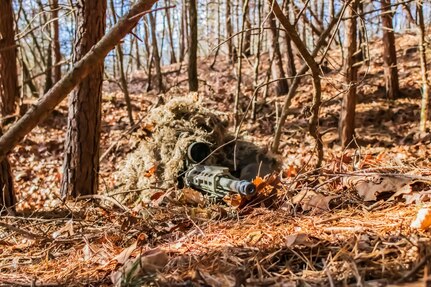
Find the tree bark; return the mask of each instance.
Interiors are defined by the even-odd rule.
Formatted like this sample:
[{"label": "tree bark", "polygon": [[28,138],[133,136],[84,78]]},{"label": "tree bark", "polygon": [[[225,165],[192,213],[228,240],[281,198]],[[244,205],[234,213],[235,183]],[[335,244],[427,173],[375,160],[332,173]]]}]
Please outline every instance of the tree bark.
[{"label": "tree bark", "polygon": [[[99,157],[100,144],[101,110],[101,91],[103,80],[104,65],[100,63],[95,68],[92,74],[82,81],[76,90],[69,98],[69,106],[68,125],[65,143],[65,155],[61,188],[61,194],[64,199],[68,196],[76,197],[80,195],[96,194],[98,187]],[[77,27],[75,41],[74,63],[82,59],[90,50],[104,35],[106,24],[106,11],[107,5],[106,0],[80,0],[78,3],[77,16]]]},{"label": "tree bark", "polygon": [[394,99],[398,97],[399,93],[399,84],[397,62],[395,42],[395,37],[393,29],[393,14],[391,11],[391,0],[381,0],[382,16],[383,44],[383,53],[384,67],[386,90],[386,96],[390,99]]},{"label": "tree bark", "polygon": [[189,0],[189,9],[190,29],[189,50],[188,73],[189,91],[198,91],[198,86],[197,63],[198,34],[197,21],[197,0]]},{"label": "tree bark", "polygon": [[356,90],[357,74],[357,69],[354,65],[356,61],[355,54],[357,50],[357,21],[355,16],[355,12],[358,6],[358,0],[354,0],[347,9],[346,14],[347,19],[345,26],[345,50],[344,69],[345,79],[348,85],[348,88],[343,97],[340,115],[340,120],[339,124],[341,145],[344,148],[351,144],[353,140],[355,127]]},{"label": "tree bark", "polygon": [[270,28],[271,40],[271,57],[273,58],[272,69],[272,74],[274,79],[281,79],[276,82],[276,91],[277,95],[285,95],[288,91],[288,83],[285,77],[285,73],[284,71],[282,58],[280,50],[279,39],[279,35],[275,19],[274,13],[270,13],[268,20]]},{"label": "tree bark", "polygon": [[17,66],[16,60],[17,58],[14,25],[14,18],[12,6],[12,0],[1,0],[0,3],[0,111],[3,116],[14,114],[16,109],[16,102],[18,97]]}]

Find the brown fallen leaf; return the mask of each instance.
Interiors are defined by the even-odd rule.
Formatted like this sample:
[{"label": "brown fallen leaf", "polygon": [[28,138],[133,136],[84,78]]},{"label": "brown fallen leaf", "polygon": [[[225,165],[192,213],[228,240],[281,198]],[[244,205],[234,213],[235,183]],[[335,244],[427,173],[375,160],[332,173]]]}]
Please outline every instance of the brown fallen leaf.
[{"label": "brown fallen leaf", "polygon": [[133,244],[126,248],[119,254],[112,259],[115,260],[120,264],[123,264],[128,260],[130,256],[137,247],[137,242],[136,240]]},{"label": "brown fallen leaf", "polygon": [[246,199],[238,194],[227,194],[223,199],[223,200],[228,206],[236,208],[241,208],[246,203]]},{"label": "brown fallen leaf", "polygon": [[329,205],[330,201],[340,196],[326,196],[322,194],[318,193],[313,190],[309,189],[304,189],[293,197],[292,204],[301,204],[301,208],[305,211],[312,210],[317,213],[326,211],[330,211],[331,209]]},{"label": "brown fallen leaf", "polygon": [[304,246],[311,247],[316,245],[319,241],[318,239],[307,234],[303,233],[299,233],[297,234],[293,234],[286,237],[286,245],[287,247]]},{"label": "brown fallen leaf", "polygon": [[123,286],[127,286],[142,285],[142,278],[146,275],[154,274],[156,272],[160,270],[167,264],[169,259],[167,255],[163,250],[157,248],[155,249],[149,250],[143,253],[137,257],[128,259],[121,268],[117,271],[113,271],[110,276],[111,280],[114,285],[118,287]]},{"label": "brown fallen leaf", "polygon": [[365,201],[373,201],[377,200],[378,196],[384,193],[394,193],[388,200],[392,200],[401,195],[411,193],[411,187],[412,181],[410,178],[394,176],[374,175],[372,176],[354,176],[345,178],[344,177],[342,181],[344,186],[351,188],[355,188],[357,191],[359,196]]},{"label": "brown fallen leaf", "polygon": [[186,188],[182,189],[179,195],[179,202],[183,204],[188,205],[196,206],[204,204],[205,201],[203,196],[202,193],[190,188]]}]

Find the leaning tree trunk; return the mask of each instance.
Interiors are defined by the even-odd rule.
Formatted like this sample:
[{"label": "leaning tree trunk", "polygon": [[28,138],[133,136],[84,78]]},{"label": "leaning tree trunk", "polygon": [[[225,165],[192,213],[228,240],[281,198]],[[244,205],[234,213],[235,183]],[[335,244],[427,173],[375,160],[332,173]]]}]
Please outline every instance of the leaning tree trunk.
[{"label": "leaning tree trunk", "polygon": [[190,0],[189,5],[190,30],[189,49],[188,74],[189,90],[192,91],[198,91],[198,86],[197,63],[197,54],[198,42],[197,44],[198,39],[197,16],[198,18],[197,11],[197,6],[196,8],[197,0]]},{"label": "leaning tree trunk", "polygon": [[[69,195],[73,197],[97,193],[98,184],[99,162],[99,146],[101,122],[101,91],[103,79],[104,68],[103,64],[99,64],[92,74],[82,81],[76,90],[69,98],[69,110],[68,125],[65,144],[65,156],[61,189],[61,194],[63,198]],[[75,63],[82,59],[91,48],[101,39],[104,34],[106,25],[106,11],[107,5],[106,0],[81,0],[77,10],[77,29],[75,43]]]},{"label": "leaning tree trunk", "polygon": [[16,107],[16,102],[18,94],[17,77],[16,48],[14,26],[14,19],[12,5],[12,0],[1,0],[0,3],[0,111],[3,116],[6,116],[15,113]]},{"label": "leaning tree trunk", "polygon": [[346,48],[344,63],[344,67],[345,79],[348,85],[348,90],[345,92],[343,97],[339,124],[340,126],[340,138],[342,147],[347,147],[352,142],[354,134],[355,124],[356,93],[357,69],[354,65],[356,61],[354,56],[357,49],[357,26],[355,14],[358,4],[358,0],[354,0],[346,11],[346,18],[347,18],[345,26],[345,50]]},{"label": "leaning tree trunk", "polygon": [[391,99],[395,99],[399,94],[399,84],[397,63],[395,43],[395,39],[392,20],[393,18],[393,14],[391,11],[391,0],[382,0],[380,1],[383,11],[382,16],[383,44],[383,54],[384,66],[386,89],[386,94],[387,98]]}]

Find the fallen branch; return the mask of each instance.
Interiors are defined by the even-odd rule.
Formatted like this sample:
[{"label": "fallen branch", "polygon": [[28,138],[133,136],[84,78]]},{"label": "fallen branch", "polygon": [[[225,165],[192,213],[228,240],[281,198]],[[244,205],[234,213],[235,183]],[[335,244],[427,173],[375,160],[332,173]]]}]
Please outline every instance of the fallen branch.
[{"label": "fallen branch", "polygon": [[132,6],[128,13],[115,25],[111,29],[79,62],[75,64],[71,71],[66,75],[52,88],[15,124],[0,138],[0,161],[4,159],[7,154],[39,123],[46,118],[63,99],[85,78],[102,62],[107,55],[138,23],[141,17],[145,15],[144,11],[148,12],[157,0],[141,0]]}]

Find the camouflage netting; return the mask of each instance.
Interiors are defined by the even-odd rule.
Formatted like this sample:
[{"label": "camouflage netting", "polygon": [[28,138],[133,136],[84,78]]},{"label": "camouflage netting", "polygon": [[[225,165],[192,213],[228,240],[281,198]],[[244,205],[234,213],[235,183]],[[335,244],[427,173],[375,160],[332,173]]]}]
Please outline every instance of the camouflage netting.
[{"label": "camouflage netting", "polygon": [[[184,170],[184,161],[188,146],[192,143],[197,141],[209,143],[213,150],[234,137],[226,131],[226,114],[215,112],[203,107],[201,101],[193,94],[186,96],[173,98],[164,105],[151,110],[144,124],[153,128],[152,136],[141,142],[136,150],[129,155],[116,174],[116,182],[119,183],[116,193],[124,191],[123,196],[119,200],[131,203],[139,197],[146,202],[155,192],[175,186],[177,182],[178,174]],[[239,169],[262,159],[263,150],[251,143],[243,142],[237,142],[237,160]],[[211,156],[204,164],[223,165],[233,169],[233,143]]]}]

